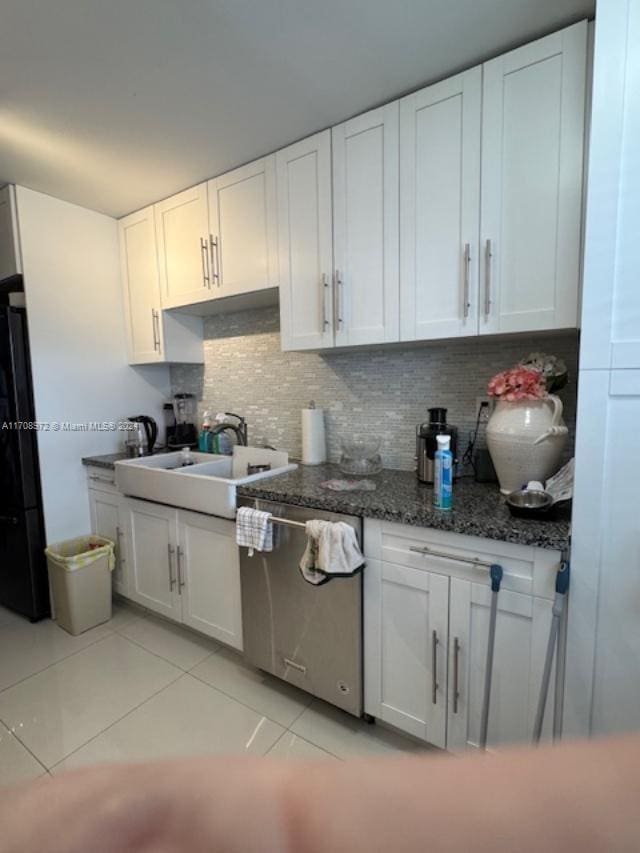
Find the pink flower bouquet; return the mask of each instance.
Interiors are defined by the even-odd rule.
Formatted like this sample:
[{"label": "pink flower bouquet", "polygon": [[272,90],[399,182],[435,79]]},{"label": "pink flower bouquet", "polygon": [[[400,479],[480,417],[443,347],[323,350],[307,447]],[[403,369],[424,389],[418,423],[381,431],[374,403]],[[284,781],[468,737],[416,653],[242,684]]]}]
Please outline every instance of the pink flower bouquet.
[{"label": "pink flower bouquet", "polygon": [[492,397],[511,402],[515,401],[544,399],[548,394],[544,377],[541,371],[520,366],[499,373],[492,378],[488,385],[488,394]]}]

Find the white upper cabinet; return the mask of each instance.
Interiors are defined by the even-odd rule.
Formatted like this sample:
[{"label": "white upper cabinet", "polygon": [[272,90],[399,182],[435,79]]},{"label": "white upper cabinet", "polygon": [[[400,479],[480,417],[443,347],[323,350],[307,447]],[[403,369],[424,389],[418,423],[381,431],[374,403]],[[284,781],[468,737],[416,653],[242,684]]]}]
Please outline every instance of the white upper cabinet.
[{"label": "white upper cabinet", "polygon": [[22,273],[15,200],[15,188],[11,185],[7,185],[0,189],[0,280]]},{"label": "white upper cabinet", "polygon": [[583,311],[580,362],[580,369],[640,369],[640,285],[638,273],[637,247],[640,225],[640,20],[637,3],[620,2],[611,5],[605,22],[599,22],[596,31],[592,131],[590,137],[590,161],[587,208]]},{"label": "white upper cabinet", "polygon": [[250,292],[277,286],[277,224],[275,178],[275,154],[208,181],[210,233],[209,238],[212,283],[212,295],[221,297]]},{"label": "white upper cabinet", "polygon": [[482,130],[481,277],[480,333],[533,331],[577,326],[580,266],[587,23],[582,22],[494,59],[484,65]]},{"label": "white upper cabinet", "polygon": [[207,184],[203,183],[182,192],[155,205],[155,218],[162,305],[164,309],[201,302],[213,298],[211,246],[209,240]]},{"label": "white upper cabinet", "polygon": [[414,93],[400,101],[400,108],[401,340],[429,339],[478,334],[478,253],[480,202],[480,163],[482,70],[478,67]]},{"label": "white upper cabinet", "polygon": [[203,363],[203,338],[201,318],[163,312],[161,303],[154,210],[152,206],[119,220],[119,239],[129,362],[133,364],[177,362]]},{"label": "white upper cabinet", "polygon": [[277,200],[278,210],[278,247],[280,286],[280,307],[283,350],[317,349],[334,346],[332,268],[331,149],[331,133],[326,130],[276,153]]},{"label": "white upper cabinet", "polygon": [[131,363],[146,363],[162,360],[163,348],[162,325],[160,321],[161,306],[157,259],[154,214],[153,207],[148,207],[119,221],[121,268],[125,299],[125,311],[129,348],[129,359]]},{"label": "white upper cabinet", "polygon": [[333,174],[333,192],[335,335],[335,345],[373,344],[399,340],[399,268],[398,169],[399,165],[398,102],[394,102],[332,128]]}]

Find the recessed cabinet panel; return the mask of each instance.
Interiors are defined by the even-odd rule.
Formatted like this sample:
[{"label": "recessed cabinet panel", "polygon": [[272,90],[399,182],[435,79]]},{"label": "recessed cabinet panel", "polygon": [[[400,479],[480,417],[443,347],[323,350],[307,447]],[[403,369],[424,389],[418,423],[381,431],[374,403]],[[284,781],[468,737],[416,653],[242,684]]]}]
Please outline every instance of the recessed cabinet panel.
[{"label": "recessed cabinet panel", "polygon": [[275,175],[275,154],[221,176],[209,182],[210,237],[213,241],[212,256],[214,279],[212,283],[213,296],[220,297],[255,291],[277,286],[277,245]]},{"label": "recessed cabinet panel", "polygon": [[163,332],[161,318],[161,306],[156,247],[156,239],[153,206],[121,219],[119,224],[120,238],[121,267],[125,296],[125,306],[129,345],[129,359],[131,363],[145,363],[163,360]]},{"label": "recessed cabinet panel", "polygon": [[396,102],[332,128],[333,168],[333,186],[335,339],[336,345],[372,344],[398,340],[399,304],[398,157],[398,103]]},{"label": "recessed cabinet panel", "polygon": [[426,339],[477,334],[478,298],[478,255],[480,176],[481,68],[476,68],[409,96],[401,101],[401,335],[403,340]]},{"label": "recessed cabinet panel", "polygon": [[203,301],[213,298],[212,291],[207,192],[207,185],[204,183],[180,193],[155,205],[158,254],[162,304],[164,308],[178,307]]},{"label": "recessed cabinet panel", "polygon": [[124,547],[124,513],[123,500],[120,495],[101,491],[97,489],[89,489],[90,515],[92,532],[113,542],[115,546],[115,566],[112,576],[113,587],[115,591],[124,596],[128,596],[128,582],[126,549]]},{"label": "recessed cabinet panel", "polygon": [[580,265],[586,61],[586,22],[582,22],[484,64],[482,153],[481,270],[482,276],[480,333],[531,331],[577,326]]},{"label": "recessed cabinet panel", "polygon": [[[531,742],[551,618],[551,602],[505,590],[499,593],[487,744],[489,748],[510,744]],[[449,663],[448,748],[452,750],[478,747],[483,703],[491,596],[489,583],[483,585],[452,578],[451,582],[449,648]],[[544,736],[549,736],[553,708],[554,678],[552,673],[545,715]],[[457,691],[457,703],[453,698]]]},{"label": "recessed cabinet panel", "polygon": [[179,512],[179,578],[182,600],[182,621],[193,628],[242,651],[242,623],[239,556],[238,547],[235,541],[235,525],[231,522],[198,514]]},{"label": "recessed cabinet panel", "polygon": [[146,607],[174,620],[180,620],[181,604],[178,590],[176,552],[176,509],[145,502],[129,500],[127,504],[127,531],[129,567],[129,594],[131,598]]},{"label": "recessed cabinet panel", "polygon": [[448,597],[449,579],[441,575],[410,569],[376,560],[368,560],[364,577],[365,595],[365,711],[417,737],[444,748],[446,744]]},{"label": "recessed cabinet panel", "polygon": [[297,350],[330,347],[334,340],[332,274],[331,147],[330,131],[327,130],[276,153],[278,205],[278,231],[282,344],[283,350]]}]

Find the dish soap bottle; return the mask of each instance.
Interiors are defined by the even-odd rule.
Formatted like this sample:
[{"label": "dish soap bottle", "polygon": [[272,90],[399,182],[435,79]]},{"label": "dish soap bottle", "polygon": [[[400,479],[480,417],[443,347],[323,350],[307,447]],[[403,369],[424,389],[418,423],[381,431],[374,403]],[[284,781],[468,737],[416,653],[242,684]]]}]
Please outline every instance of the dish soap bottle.
[{"label": "dish soap bottle", "polygon": [[447,511],[451,511],[453,504],[452,484],[453,472],[453,455],[450,449],[451,437],[448,435],[439,435],[437,438],[437,448],[434,459],[435,464],[434,469],[434,507],[440,510]]},{"label": "dish soap bottle", "polygon": [[209,411],[205,411],[203,417],[202,428],[199,434],[198,449],[202,452],[213,452],[213,437],[210,432],[211,428],[211,419]]}]

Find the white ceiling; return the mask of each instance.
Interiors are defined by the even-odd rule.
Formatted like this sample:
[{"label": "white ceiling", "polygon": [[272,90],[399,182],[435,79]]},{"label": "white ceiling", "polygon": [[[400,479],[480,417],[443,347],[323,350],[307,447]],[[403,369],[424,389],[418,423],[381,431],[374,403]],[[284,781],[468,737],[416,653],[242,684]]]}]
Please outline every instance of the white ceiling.
[{"label": "white ceiling", "polygon": [[0,181],[12,181],[115,216],[122,215],[441,77],[593,12],[593,0],[281,0],[0,0]]}]

